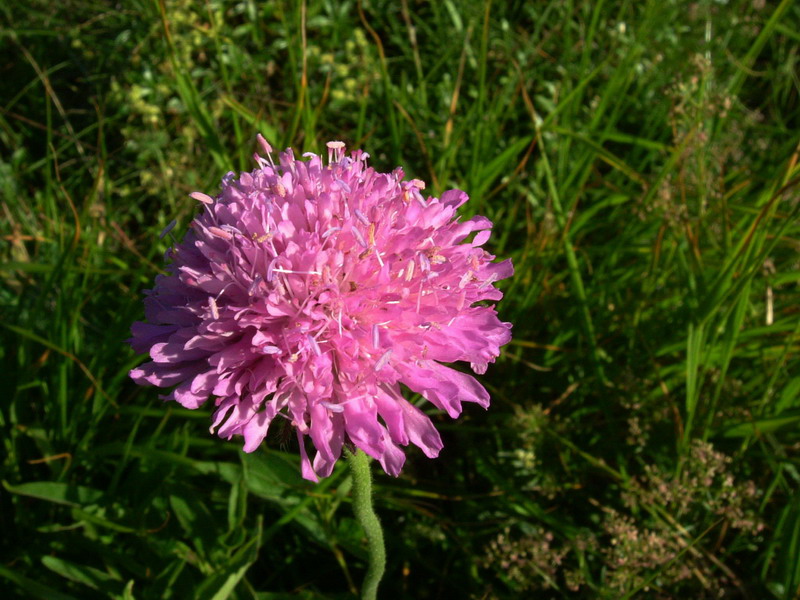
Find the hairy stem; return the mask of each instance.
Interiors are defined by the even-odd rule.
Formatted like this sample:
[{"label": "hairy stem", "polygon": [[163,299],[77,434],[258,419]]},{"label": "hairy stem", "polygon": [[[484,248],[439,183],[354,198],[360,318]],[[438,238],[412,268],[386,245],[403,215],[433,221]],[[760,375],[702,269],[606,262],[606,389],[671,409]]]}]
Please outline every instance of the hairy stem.
[{"label": "hairy stem", "polygon": [[372,480],[368,456],[363,451],[356,449],[355,453],[347,453],[353,475],[353,504],[355,516],[365,532],[368,547],[369,563],[362,587],[362,600],[375,600],[377,596],[377,589],[385,571],[386,559],[383,532],[372,504]]}]

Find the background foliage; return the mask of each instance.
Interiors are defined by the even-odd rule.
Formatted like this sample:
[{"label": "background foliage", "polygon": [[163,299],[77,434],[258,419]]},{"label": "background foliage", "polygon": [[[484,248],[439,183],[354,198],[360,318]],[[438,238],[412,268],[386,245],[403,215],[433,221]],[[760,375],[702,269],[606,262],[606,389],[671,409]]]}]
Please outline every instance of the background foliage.
[{"label": "background foliage", "polygon": [[466,211],[488,215],[496,224],[491,250],[517,265],[499,312],[514,324],[515,340],[483,379],[494,399],[488,414],[471,407],[457,423],[438,415],[446,451],[434,462],[413,451],[401,478],[377,477],[377,503],[386,531],[390,564],[383,588],[385,598],[713,598],[796,598],[800,584],[800,386],[798,297],[799,6],[789,0],[542,2],[309,1],[131,0],[114,4],[96,0],[0,2],[0,424],[4,449],[0,471],[0,585],[4,598],[284,598],[351,598],[363,574],[365,550],[349,504],[350,477],[344,464],[318,486],[302,481],[293,443],[274,434],[264,450],[250,455],[207,434],[209,412],[161,404],[154,389],[136,388],[126,374],[139,361],[124,343],[131,322],[142,317],[141,292],[159,271],[169,241],[157,235],[174,218],[181,236],[196,209],[189,191],[214,191],[225,171],[249,169],[259,130],[276,146],[318,151],[332,138],[366,149],[380,171],[402,164],[437,193],[458,186],[472,195]]}]

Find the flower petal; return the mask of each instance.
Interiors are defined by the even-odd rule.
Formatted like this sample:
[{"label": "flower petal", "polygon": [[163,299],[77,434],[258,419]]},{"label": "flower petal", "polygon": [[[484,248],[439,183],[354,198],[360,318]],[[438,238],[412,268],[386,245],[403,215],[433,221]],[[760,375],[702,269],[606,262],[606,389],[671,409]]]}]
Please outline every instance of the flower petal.
[{"label": "flower petal", "polygon": [[489,396],[485,389],[471,376],[441,365],[433,361],[423,361],[424,365],[419,368],[406,368],[401,382],[412,390],[421,394],[438,408],[445,411],[453,418],[459,417],[462,409],[461,402],[474,402],[485,408],[489,406]]}]

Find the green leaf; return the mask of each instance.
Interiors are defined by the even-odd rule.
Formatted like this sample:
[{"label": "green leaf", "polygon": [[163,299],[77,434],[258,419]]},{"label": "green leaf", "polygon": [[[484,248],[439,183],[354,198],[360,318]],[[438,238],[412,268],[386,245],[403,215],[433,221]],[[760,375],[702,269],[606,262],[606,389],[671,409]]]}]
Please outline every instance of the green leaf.
[{"label": "green leaf", "polygon": [[778,576],[784,592],[783,599],[792,600],[797,598],[798,586],[800,582],[800,507],[798,503],[799,498],[796,492],[793,498],[783,510],[779,522],[779,526],[776,530],[776,540],[778,544],[778,551],[776,555]]},{"label": "green leaf", "polygon": [[53,556],[45,556],[41,559],[43,565],[52,571],[69,580],[86,586],[99,591],[103,591],[113,593],[117,593],[121,592],[119,579],[95,568],[83,565],[76,564]]},{"label": "green leaf", "polygon": [[96,503],[103,496],[103,492],[91,488],[64,483],[44,481],[23,483],[18,485],[12,485],[3,480],[3,487],[8,491],[15,494],[31,497],[59,504],[78,506]]},{"label": "green leaf", "polygon": [[134,597],[133,591],[135,580],[129,580],[124,589],[121,595],[117,596],[115,600],[135,600],[135,595]]},{"label": "green leaf", "polygon": [[263,519],[259,516],[256,535],[238,549],[236,553],[220,568],[220,572],[216,573],[205,580],[196,590],[194,597],[200,600],[225,600],[231,595],[249,568],[256,560],[260,544],[263,527]]},{"label": "green leaf", "polygon": [[722,437],[733,438],[743,438],[760,435],[773,432],[783,428],[795,425],[800,423],[800,410],[794,410],[774,416],[758,419],[750,422],[740,423],[724,429],[721,433]]},{"label": "green leaf", "polygon": [[800,377],[796,377],[789,382],[784,389],[775,407],[775,412],[780,412],[795,405],[800,394]]},{"label": "green leaf", "polygon": [[249,491],[256,495],[266,499],[278,499],[283,497],[289,488],[302,488],[307,485],[302,478],[295,458],[275,451],[268,452],[242,453],[241,457],[244,469],[246,485]]},{"label": "green leaf", "polygon": [[136,529],[126,526],[118,524],[103,517],[86,511],[76,507],[72,509],[72,515],[76,520],[88,522],[108,529],[122,533],[137,533]]},{"label": "green leaf", "polygon": [[78,600],[76,597],[56,591],[50,587],[28,578],[11,569],[0,564],[0,577],[12,582],[27,593],[27,597],[45,600]]}]

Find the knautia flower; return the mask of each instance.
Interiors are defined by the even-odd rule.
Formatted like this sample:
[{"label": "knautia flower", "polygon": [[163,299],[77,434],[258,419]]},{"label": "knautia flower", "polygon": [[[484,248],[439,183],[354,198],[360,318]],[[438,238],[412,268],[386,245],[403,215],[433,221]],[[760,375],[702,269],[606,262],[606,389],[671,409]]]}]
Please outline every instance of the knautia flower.
[{"label": "knautia flower", "polygon": [[[492,223],[481,215],[461,222],[455,212],[469,198],[463,191],[449,190],[439,198],[423,197],[424,182],[404,179],[402,168],[382,174],[367,166],[368,154],[358,150],[346,157],[343,142],[329,142],[327,162],[310,152],[298,161],[289,148],[275,165],[268,143],[258,136],[265,158],[256,154],[257,170],[224,176],[218,196],[192,193],[203,206],[185,237],[168,252],[167,275],[159,275],[145,299],[146,322],[133,323],[130,343],[137,352],[149,354],[152,360],[130,372],[136,383],[175,388],[163,398],[195,410],[213,396],[217,406],[210,429],[225,439],[241,434],[246,453],[259,448],[275,418],[289,419],[298,437],[303,476],[311,481],[330,474],[347,441],[378,460],[386,472],[397,477],[406,459],[401,447],[413,442],[429,457],[436,457],[442,448],[440,435],[426,414],[403,398],[401,383],[455,419],[462,411],[462,401],[489,407],[489,394],[472,376],[441,364],[467,360],[475,373],[483,373],[510,338],[510,324],[501,322],[488,302],[503,296],[492,284],[514,273],[510,260],[498,262],[481,247],[489,237]],[[309,436],[316,451],[312,462],[305,446]]]}]

